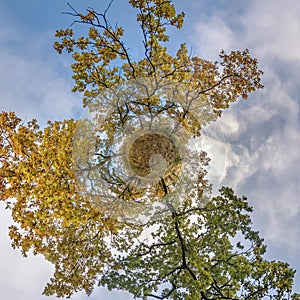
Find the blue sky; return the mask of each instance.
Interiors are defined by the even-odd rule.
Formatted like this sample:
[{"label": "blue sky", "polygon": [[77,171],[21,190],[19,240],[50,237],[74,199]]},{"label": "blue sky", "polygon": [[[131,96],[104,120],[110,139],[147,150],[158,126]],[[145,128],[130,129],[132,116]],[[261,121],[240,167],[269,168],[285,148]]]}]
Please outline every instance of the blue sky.
[{"label": "blue sky", "polygon": [[[175,1],[177,8],[186,12],[186,21],[182,31],[173,31],[170,44],[171,50],[175,52],[178,44],[186,41],[196,55],[215,60],[220,50],[241,49],[248,48],[253,56],[257,57],[264,72],[263,81],[265,89],[250,96],[248,100],[234,104],[219,121],[227,149],[221,183],[233,187],[237,193],[246,195],[255,211],[253,215],[254,227],[262,233],[268,246],[268,257],[289,262],[294,268],[299,270],[295,282],[300,282],[300,199],[300,122],[299,117],[300,93],[300,18],[300,2],[296,0],[250,0],[246,1],[204,0]],[[36,0],[26,1],[12,0],[8,1],[0,0],[0,110],[11,110],[27,120],[37,118],[40,124],[45,124],[47,120],[61,119],[79,116],[82,112],[80,95],[71,93],[72,82],[70,67],[70,58],[56,54],[52,47],[55,30],[71,24],[72,20],[60,12],[68,10],[66,2],[59,0],[48,1]],[[52,273],[52,267],[40,257],[22,258],[19,252],[11,249],[7,234],[7,226],[12,222],[2,203],[0,209],[0,298],[9,300],[22,299],[56,299],[41,296],[42,289]],[[134,11],[130,10],[125,0],[115,0],[109,15],[113,23],[116,21],[128,30],[126,39],[129,47],[137,57],[142,51],[136,42],[137,34]],[[90,299],[132,299],[129,295],[118,292],[109,293],[104,289],[97,288]],[[71,4],[79,9],[89,5],[101,12],[109,1],[88,1],[71,0]],[[211,147],[214,155],[225,156],[215,147]],[[82,300],[88,298],[81,293],[71,299]],[[300,283],[295,289],[300,293]]]}]

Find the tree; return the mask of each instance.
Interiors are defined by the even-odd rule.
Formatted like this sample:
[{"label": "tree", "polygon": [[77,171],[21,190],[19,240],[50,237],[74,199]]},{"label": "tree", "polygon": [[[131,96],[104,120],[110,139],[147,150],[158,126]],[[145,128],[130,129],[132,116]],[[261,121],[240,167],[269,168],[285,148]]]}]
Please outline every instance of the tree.
[{"label": "tree", "polygon": [[264,259],[266,247],[256,231],[252,230],[249,214],[252,210],[244,197],[237,197],[231,189],[223,187],[219,196],[211,197],[209,183],[205,178],[209,157],[203,152],[196,153],[188,145],[189,140],[201,135],[202,127],[221,116],[222,111],[239,98],[246,98],[250,92],[262,88],[257,60],[251,57],[248,50],[243,51],[221,52],[219,62],[211,62],[189,54],[184,43],[173,57],[164,45],[169,38],[166,31],[169,25],[181,29],[185,13],[177,14],[172,1],[152,0],[129,0],[130,5],[138,10],[137,17],[143,36],[144,58],[134,62],[122,39],[124,28],[111,25],[106,15],[88,7],[86,14],[82,14],[69,5],[74,22],[88,25],[87,37],[74,37],[73,28],[57,31],[56,35],[60,40],[53,45],[60,54],[64,50],[73,55],[74,91],[83,92],[83,104],[89,108],[87,118],[77,121],[49,122],[46,128],[40,130],[35,119],[25,125],[14,113],[3,112],[0,116],[0,197],[11,211],[15,224],[9,228],[13,247],[20,248],[25,257],[29,251],[42,255],[55,266],[55,273],[43,292],[47,295],[70,296],[81,289],[90,294],[96,284],[129,291],[134,297],[164,299],[261,299],[265,297],[272,299],[300,299],[299,295],[292,292],[294,272],[288,264]]},{"label": "tree", "polygon": [[102,268],[105,260],[110,254],[110,250],[103,241],[104,236],[115,230],[118,226],[114,220],[101,216],[100,210],[92,210],[89,202],[80,194],[76,177],[72,169],[72,139],[76,122],[72,120],[50,123],[44,130],[40,130],[35,120],[25,124],[13,113],[1,112],[0,117],[0,126],[1,130],[0,141],[1,146],[0,151],[0,199],[7,202],[7,208],[11,209],[13,220],[17,224],[10,226],[9,234],[14,248],[20,248],[25,257],[30,250],[35,254],[41,254],[56,267],[54,278],[55,284],[60,286],[56,291],[58,296],[72,293],[78,290],[90,288],[95,282],[93,273]]},{"label": "tree", "polygon": [[[159,222],[151,222],[142,230],[151,229],[151,238],[137,238],[129,243],[126,236],[122,239],[118,239],[114,245],[121,254],[112,260],[112,264],[100,278],[100,284],[106,284],[110,288],[126,289],[134,295],[143,299],[153,298],[160,299],[278,299],[298,299],[299,295],[291,296],[292,280],[294,273],[286,263],[272,261],[268,261],[263,258],[266,248],[258,233],[251,229],[251,220],[248,213],[253,210],[247,203],[245,197],[240,198],[236,196],[230,188],[222,188],[219,196],[214,198],[203,208],[199,202],[192,205],[188,199],[174,212]],[[153,231],[153,226],[158,226],[157,230]]]}]

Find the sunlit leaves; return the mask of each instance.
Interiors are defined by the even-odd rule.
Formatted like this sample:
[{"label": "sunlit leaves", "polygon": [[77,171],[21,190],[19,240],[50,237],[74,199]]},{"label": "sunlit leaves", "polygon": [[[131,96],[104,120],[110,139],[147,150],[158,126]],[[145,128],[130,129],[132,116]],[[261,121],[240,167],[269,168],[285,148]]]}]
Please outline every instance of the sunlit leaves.
[{"label": "sunlit leaves", "polygon": [[248,50],[242,51],[233,51],[227,54],[222,50],[219,62],[211,62],[189,54],[185,44],[182,44],[175,55],[169,54],[163,43],[169,40],[166,30],[168,26],[174,26],[180,29],[184,18],[184,13],[177,14],[174,6],[171,1],[154,0],[128,1],[137,11],[137,20],[140,24],[143,36],[141,45],[144,49],[144,57],[137,61],[133,61],[129,50],[122,39],[124,32],[122,27],[112,27],[104,14],[99,14],[89,8],[86,19],[73,8],[70,14],[76,17],[75,22],[83,23],[89,26],[87,36],[74,39],[72,29],[60,30],[56,32],[61,41],[55,43],[55,48],[60,54],[65,47],[68,52],[72,52],[75,62],[72,66],[74,74],[75,84],[73,90],[84,92],[83,104],[87,105],[93,102],[97,94],[116,83],[143,77],[166,78],[175,82],[181,82],[196,90],[207,97],[216,114],[220,115],[223,110],[228,107],[230,103],[236,101],[239,97],[246,98],[248,94],[262,87],[260,80],[262,73],[258,68],[257,60],[250,57]]},{"label": "sunlit leaves", "polygon": [[[210,187],[205,177],[208,160],[203,151],[196,162],[189,162],[198,166],[196,181],[184,195],[182,202],[175,208],[168,199],[169,193],[162,178],[150,201],[159,198],[165,204],[163,213],[143,225],[129,224],[118,218],[114,218],[100,206],[91,205],[90,196],[80,183],[80,175],[74,171],[74,133],[79,122],[68,120],[61,122],[49,122],[45,129],[39,129],[36,119],[26,124],[13,113],[0,113],[0,197],[11,211],[15,224],[11,226],[9,234],[14,248],[19,248],[25,256],[31,251],[35,254],[41,254],[55,266],[55,273],[43,293],[47,295],[70,296],[75,292],[83,290],[90,296],[95,284],[106,285],[110,290],[115,288],[128,291],[136,297],[163,299],[264,299],[300,299],[299,294],[292,294],[294,271],[285,263],[266,260],[263,256],[267,249],[258,233],[252,229],[250,215],[252,211],[245,198],[236,196],[230,188],[222,188],[219,196],[211,198],[209,194]],[[54,47],[58,53],[71,52],[74,61],[72,65],[74,84],[73,91],[83,92],[83,104],[105,117],[105,121],[97,130],[100,135],[83,139],[77,146],[82,165],[87,168],[89,161],[83,159],[90,153],[98,156],[97,175],[103,187],[110,185],[110,190],[103,188],[101,196],[114,195],[125,201],[139,201],[145,194],[144,189],[124,187],[124,181],[113,173],[113,167],[110,163],[115,143],[115,136],[119,129],[124,129],[133,118],[148,115],[153,119],[165,115],[172,122],[181,126],[189,136],[199,136],[204,125],[215,120],[230,104],[240,98],[246,99],[250,93],[263,87],[257,60],[251,57],[248,50],[227,52],[221,51],[219,61],[212,62],[190,54],[185,43],[181,45],[175,54],[170,54],[165,43],[170,40],[167,31],[169,26],[181,29],[184,19],[184,13],[177,13],[171,0],[129,0],[130,5],[137,11],[137,19],[142,32],[143,57],[134,62],[130,50],[123,40],[124,30],[121,26],[112,26],[106,15],[89,8],[82,14],[69,5],[74,22],[86,25],[88,31],[82,36],[77,36],[71,28],[57,30]],[[99,100],[99,96],[116,90],[123,83],[134,90],[139,85],[149,88],[148,83],[157,83],[154,94],[132,93],[128,101],[118,101],[111,111],[106,111],[109,104],[104,97]],[[101,139],[100,134],[106,135],[107,140]]]},{"label": "sunlit leaves", "polygon": [[88,199],[83,198],[73,171],[72,150],[72,143],[76,122],[72,120],[51,123],[43,130],[39,129],[35,120],[25,125],[14,113],[8,113],[2,112],[0,116],[0,192],[1,200],[7,200],[7,207],[11,209],[12,215],[15,225],[10,226],[9,234],[14,248],[20,248],[25,257],[31,250],[35,254],[41,254],[56,266],[54,278],[46,290],[47,294],[69,295],[78,290],[84,289],[89,293],[95,284],[97,275],[103,267],[105,259],[110,256],[110,251],[104,242],[105,232],[108,234],[117,227],[116,221],[103,216],[101,211],[92,209]]},{"label": "sunlit leaves", "polygon": [[[103,274],[100,283],[105,284],[110,288],[115,288],[127,290],[137,297],[144,299],[152,298],[163,299],[200,299],[201,292],[209,299],[260,299],[271,296],[275,299],[289,299],[293,282],[294,271],[285,263],[265,260],[262,255],[265,251],[265,247],[257,232],[251,229],[251,220],[249,214],[252,210],[247,203],[244,197],[238,198],[230,188],[223,188],[220,195],[212,199],[204,208],[197,203],[191,204],[187,207],[182,206],[176,213],[167,217],[159,222],[153,222],[143,228],[144,232],[139,239],[132,240],[120,239],[116,249],[124,254],[117,258],[110,270]],[[233,241],[239,239],[239,247],[235,247]]]},{"label": "sunlit leaves", "polygon": [[122,289],[144,299],[154,296],[160,299],[199,299],[201,293],[212,299],[261,299],[270,295],[275,299],[299,299],[299,295],[291,293],[295,271],[284,262],[268,261],[263,258],[266,248],[258,233],[251,228],[251,220],[249,215],[252,211],[244,197],[237,197],[230,188],[223,188],[220,195],[207,202],[199,192],[197,197],[189,197],[175,210],[166,214],[164,218],[154,219],[144,226],[122,224],[110,218],[99,209],[95,210],[79,191],[77,180],[73,171],[71,147],[76,122],[70,121],[49,123],[45,130],[40,130],[35,121],[24,124],[12,113],[1,113],[0,117],[1,133],[0,171],[2,200],[15,198],[9,206],[16,224],[10,227],[10,235],[14,247],[20,248],[25,256],[31,250],[36,254],[41,254],[55,266],[55,274],[44,291],[45,295],[70,296],[76,291],[85,290],[87,294],[91,293],[95,284],[106,285],[110,289]]}]

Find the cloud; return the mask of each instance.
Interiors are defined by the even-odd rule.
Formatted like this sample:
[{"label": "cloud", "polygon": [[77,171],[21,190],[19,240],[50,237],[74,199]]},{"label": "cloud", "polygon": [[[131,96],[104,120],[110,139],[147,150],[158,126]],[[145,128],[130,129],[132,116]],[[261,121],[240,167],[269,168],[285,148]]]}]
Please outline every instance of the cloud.
[{"label": "cloud", "polygon": [[227,2],[221,6],[221,9],[214,8],[209,15],[201,15],[202,21],[196,22],[190,36],[190,40],[197,46],[197,51],[201,54],[209,58],[216,58],[216,54],[222,49],[240,49],[249,48],[254,51],[256,55],[267,58],[294,59],[300,59],[300,54],[299,50],[300,44],[299,36],[300,30],[300,19],[298,18],[300,9],[300,3],[293,0],[289,0],[284,2],[280,1],[264,0],[266,1],[254,0],[249,3],[244,3],[242,9],[240,4],[235,1]]},{"label": "cloud", "polygon": [[208,59],[212,59],[213,60],[217,59],[218,52],[223,49],[231,49],[231,47],[234,42],[233,37],[234,39],[234,34],[231,29],[227,26],[226,22],[222,18],[221,16],[212,16],[208,23],[206,22],[200,22],[195,25],[195,30],[199,38],[192,41],[195,43],[200,55]]},{"label": "cloud", "polygon": [[[47,120],[62,120],[66,118],[78,118],[82,111],[81,95],[71,93],[72,82],[70,78],[70,61],[57,55],[52,48],[50,36],[54,35],[47,32],[36,32],[34,36],[25,30],[20,31],[17,24],[6,18],[7,23],[3,23],[4,18],[0,18],[0,25],[2,29],[0,33],[0,111],[15,111],[18,116],[28,121],[35,117],[41,126],[45,125]],[[42,296],[43,288],[53,274],[54,269],[52,265],[45,261],[43,257],[30,255],[26,258],[22,257],[20,251],[12,249],[8,235],[8,226],[13,223],[8,211],[4,209],[4,203],[0,203],[0,242],[1,248],[0,263],[1,267],[0,282],[0,298],[9,300],[18,299],[53,300],[58,298]],[[129,300],[133,298],[126,292],[115,291],[109,292],[106,288],[96,288],[89,298],[82,292],[71,297],[72,300],[101,299]]]},{"label": "cloud", "polygon": [[[0,203],[0,244],[1,248],[0,263],[1,267],[0,280],[0,298],[8,300],[22,299],[27,300],[31,299],[40,300],[54,300],[58,298],[54,296],[43,296],[42,293],[44,287],[52,275],[54,270],[53,266],[44,260],[42,256],[36,256],[30,255],[26,258],[23,257],[18,249],[12,251],[8,234],[8,226],[13,223],[9,211],[4,209],[4,203]],[[124,300],[130,300],[134,298],[128,293],[117,291],[110,292],[104,288],[98,288],[96,287],[92,295],[88,298],[83,292],[78,293],[71,297],[72,300],[82,300],[86,299],[93,300],[105,299]]]},{"label": "cloud", "polygon": [[[51,275],[52,269],[41,257],[34,257],[30,256],[27,260],[23,258],[19,250],[12,251],[8,235],[8,224],[12,224],[12,221],[8,211],[4,210],[4,203],[0,203],[0,217],[1,221],[0,225],[1,227],[0,231],[1,253],[0,257],[1,273],[0,278],[1,286],[6,288],[1,288],[0,295],[2,299],[30,299],[30,295],[40,295],[42,292],[42,288],[46,283],[44,279]],[[46,297],[42,297],[39,299],[46,299]],[[54,299],[54,297],[50,297],[49,300]]]},{"label": "cloud", "polygon": [[260,56],[274,56],[280,58],[292,60],[296,59],[300,59],[300,54],[299,50],[300,44],[299,36],[300,32],[300,19],[299,21],[300,4],[298,1],[290,0],[284,2],[280,1],[270,1],[272,0],[263,1],[255,0],[245,15],[241,19],[241,24],[244,29],[244,35],[243,42],[249,41],[248,43],[258,50]]},{"label": "cloud", "polygon": [[15,111],[20,116],[28,120],[32,118],[38,118],[38,121],[44,123],[48,120],[70,118],[78,115],[82,108],[80,95],[71,94],[71,83],[69,69],[65,70],[64,61],[57,55],[55,60],[53,59],[55,55],[54,51],[49,43],[49,34],[46,32],[39,33],[34,36],[27,35],[26,30],[23,34],[12,26],[5,27],[5,24],[0,24],[2,28],[0,39],[0,67],[1,71],[0,76],[0,110],[11,111]]},{"label": "cloud", "polygon": [[[18,25],[8,18],[0,17],[0,24],[1,28],[0,35],[0,111],[15,111],[17,115],[28,121],[33,118],[37,119],[39,124],[45,125],[47,120],[61,120],[67,118],[78,117],[82,111],[81,97],[71,93],[72,83],[70,79],[69,61],[55,54],[49,38],[53,34],[45,31],[35,33],[19,30]],[[30,256],[26,258],[22,257],[19,250],[12,250],[8,234],[8,226],[13,223],[8,211],[4,209],[4,203],[0,203],[0,242],[1,248],[0,263],[1,267],[0,282],[0,299],[31,299],[50,300],[58,298],[42,296],[43,289],[53,273],[53,266],[44,260],[42,256]],[[96,288],[94,293],[89,299],[132,299],[128,294],[119,292],[109,292],[103,288]],[[71,298],[75,300],[88,299],[84,293],[78,293]]]},{"label": "cloud", "polygon": [[[300,2],[293,0],[280,1],[276,0],[255,0],[247,2],[234,1],[220,1],[206,13],[204,5],[196,12],[204,20],[196,23],[189,37],[198,55],[216,60],[220,50],[240,49],[249,48],[252,54],[257,57],[265,73],[264,78],[265,89],[256,93],[248,101],[235,104],[223,116],[219,123],[230,151],[226,155],[224,184],[236,187],[237,191],[247,195],[256,212],[255,217],[268,241],[289,249],[293,256],[298,258],[299,248],[300,209],[299,200],[300,189],[299,178],[300,156],[299,151],[299,117],[300,89],[298,81],[300,77]],[[66,67],[69,63],[53,53],[48,39],[53,33],[36,31],[34,36],[0,14],[0,56],[0,110],[12,110],[28,120],[36,116],[41,123],[49,119],[61,119],[73,117],[81,112],[81,100],[79,95],[75,95],[70,92],[72,83]],[[1,207],[1,226],[0,234],[1,250],[0,263],[2,267],[0,296],[4,299],[55,299],[40,296],[43,287],[52,273],[52,267],[40,257],[22,258],[18,251],[11,252],[6,227],[11,221]],[[112,294],[103,289],[96,289],[90,299],[125,299],[125,295],[118,292]],[[88,298],[81,293],[71,298],[75,300]],[[215,155],[220,155],[223,145],[217,144]],[[223,170],[218,176],[223,177]],[[207,0],[208,6],[213,4]]]},{"label": "cloud", "polygon": [[299,147],[300,143],[299,105],[300,101],[299,96],[300,87],[298,81],[300,74],[300,38],[300,3],[292,0],[284,1],[264,1],[254,0],[245,9],[235,8],[235,1],[223,5],[222,9],[212,8],[209,15],[202,21],[196,23],[190,37],[192,43],[196,45],[198,53],[210,59],[217,59],[217,53],[222,49],[228,50],[249,48],[251,53],[256,56],[265,73],[263,77],[265,89],[254,94],[248,101],[235,104],[218,121],[223,131],[230,149],[227,159],[226,177],[223,183],[235,187],[238,192],[247,193],[256,211],[257,219],[264,225],[262,230],[268,240],[283,245],[288,241],[290,250],[296,255],[299,250],[300,200],[299,202],[300,187],[299,183],[300,159]]}]

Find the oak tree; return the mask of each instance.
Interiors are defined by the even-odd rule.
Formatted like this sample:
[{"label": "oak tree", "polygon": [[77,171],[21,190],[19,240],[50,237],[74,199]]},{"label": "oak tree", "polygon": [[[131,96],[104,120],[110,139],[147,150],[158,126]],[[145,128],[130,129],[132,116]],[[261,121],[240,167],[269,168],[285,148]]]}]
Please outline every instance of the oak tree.
[{"label": "oak tree", "polygon": [[[11,211],[15,224],[9,228],[13,247],[20,249],[25,256],[30,252],[42,255],[55,266],[55,272],[43,293],[47,295],[68,296],[83,289],[89,296],[96,284],[128,291],[135,297],[145,299],[274,299],[300,299],[299,295],[292,292],[294,272],[287,263],[265,260],[264,255],[266,248],[258,233],[252,229],[250,214],[252,210],[244,197],[237,197],[230,188],[221,188],[219,196],[211,197],[209,182],[205,179],[208,156],[203,152],[195,153],[187,146],[190,140],[201,135],[201,128],[217,119],[231,103],[262,87],[261,76],[257,60],[251,57],[248,50],[226,53],[222,51],[218,62],[209,61],[190,54],[183,43],[174,56],[170,54],[165,44],[169,39],[167,28],[171,26],[181,29],[185,13],[177,13],[171,0],[129,0],[130,5],[137,10],[137,20],[142,31],[144,56],[135,62],[123,40],[124,31],[122,27],[112,26],[107,17],[107,10],[102,14],[89,7],[84,15],[71,6],[68,14],[74,17],[74,22],[87,26],[86,36],[76,36],[73,27],[56,31],[58,40],[53,47],[61,54],[65,49],[74,59],[72,66],[75,83],[73,91],[83,92],[83,105],[88,107],[89,118],[76,121],[50,122],[42,130],[34,119],[26,124],[13,113],[0,113],[0,197]],[[140,207],[147,210],[150,218],[135,222],[127,216],[141,214]],[[153,214],[153,203],[160,204]]]}]

